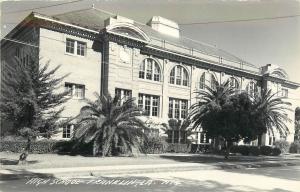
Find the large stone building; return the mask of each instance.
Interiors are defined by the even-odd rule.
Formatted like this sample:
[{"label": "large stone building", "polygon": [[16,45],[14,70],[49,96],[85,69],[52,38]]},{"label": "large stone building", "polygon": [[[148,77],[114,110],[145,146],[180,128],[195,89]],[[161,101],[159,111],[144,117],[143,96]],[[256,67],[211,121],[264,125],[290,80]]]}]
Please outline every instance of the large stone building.
[{"label": "large stone building", "polygon": [[[167,123],[169,119],[185,119],[189,106],[195,102],[195,90],[204,89],[204,84],[209,85],[215,81],[222,82],[230,80],[231,84],[239,90],[245,90],[252,94],[264,88],[270,88],[279,94],[289,98],[298,94],[300,84],[288,80],[288,76],[284,70],[272,64],[259,68],[241,59],[213,46],[192,40],[183,36],[180,32],[178,24],[174,22],[159,16],[152,17],[146,25],[121,16],[110,14],[94,8],[69,12],[53,16],[44,15],[37,13],[32,13],[27,17],[10,32],[1,43],[2,57],[2,74],[12,66],[14,56],[18,56],[22,62],[28,61],[28,54],[22,50],[29,46],[39,49],[40,64],[44,64],[49,60],[52,67],[62,65],[57,75],[61,76],[70,73],[61,88],[70,90],[70,99],[66,104],[66,109],[63,113],[62,118],[74,116],[78,114],[81,107],[85,104],[83,98],[94,99],[93,93],[97,92],[101,94],[109,93],[113,96],[118,93],[121,97],[135,97],[138,105],[145,110],[148,115],[145,119],[153,124]],[[208,141],[199,129],[189,138],[195,143],[203,143]],[[71,124],[62,129],[57,138],[69,138],[72,132],[73,125]],[[169,142],[176,142],[179,137],[186,137],[173,130],[169,136]],[[265,134],[262,139],[263,143],[271,146],[274,140],[272,135]],[[287,123],[291,132],[286,139],[292,142],[294,130],[294,121]],[[289,117],[294,120],[294,112],[289,112]],[[297,105],[292,98],[293,111]]]}]

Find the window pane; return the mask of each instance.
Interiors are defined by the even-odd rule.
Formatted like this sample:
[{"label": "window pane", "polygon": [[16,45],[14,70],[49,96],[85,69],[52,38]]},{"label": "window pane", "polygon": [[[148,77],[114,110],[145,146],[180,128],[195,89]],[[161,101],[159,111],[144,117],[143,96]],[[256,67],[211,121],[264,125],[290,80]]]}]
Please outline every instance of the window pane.
[{"label": "window pane", "polygon": [[168,116],[169,118],[173,118],[173,103],[174,99],[170,98],[169,99],[169,111]]},{"label": "window pane", "polygon": [[73,94],[73,85],[69,83],[65,83],[65,92],[66,90],[69,94],[67,95],[72,96]]},{"label": "window pane", "polygon": [[176,69],[176,74],[177,72],[176,77],[176,85],[181,85],[182,71],[182,67],[181,66],[177,66]]},{"label": "window pane", "polygon": [[82,85],[75,85],[75,97],[80,98],[84,98],[84,86]]},{"label": "window pane", "polygon": [[145,63],[144,62],[140,64],[139,77],[139,78],[144,79],[145,77]]},{"label": "window pane", "polygon": [[146,95],[145,98],[145,114],[149,116],[150,115],[151,101],[151,97],[148,95]]},{"label": "window pane", "polygon": [[183,71],[183,83],[182,81],[183,86],[188,86],[188,75],[187,71],[183,68],[182,67]]},{"label": "window pane", "polygon": [[75,41],[71,39],[66,39],[66,51],[67,53],[71,53],[74,54],[74,47]]},{"label": "window pane", "polygon": [[180,112],[179,105],[179,100],[176,99],[175,102],[174,106],[175,110],[175,115],[174,115],[176,119],[179,119],[180,115],[179,117]]},{"label": "window pane", "polygon": [[159,97],[155,96],[151,96],[153,97],[152,100],[152,116],[158,116],[159,102]]},{"label": "window pane", "polygon": [[170,84],[174,84],[175,82],[175,67],[171,70],[170,75]]},{"label": "window pane", "polygon": [[156,63],[155,62],[154,75],[154,81],[160,81],[160,69],[158,64]]},{"label": "window pane", "polygon": [[85,55],[86,47],[86,43],[77,41],[77,55],[85,56],[83,55]]},{"label": "window pane", "polygon": [[143,109],[143,94],[139,94],[138,101],[138,107],[141,109]]},{"label": "window pane", "polygon": [[205,87],[205,73],[203,73],[200,78],[200,84],[199,88],[202,89],[206,88]]},{"label": "window pane", "polygon": [[146,60],[147,66],[147,70],[146,79],[151,80],[152,80],[152,61],[149,59]]},{"label": "window pane", "polygon": [[181,100],[181,118],[185,119],[187,114],[187,100]]}]

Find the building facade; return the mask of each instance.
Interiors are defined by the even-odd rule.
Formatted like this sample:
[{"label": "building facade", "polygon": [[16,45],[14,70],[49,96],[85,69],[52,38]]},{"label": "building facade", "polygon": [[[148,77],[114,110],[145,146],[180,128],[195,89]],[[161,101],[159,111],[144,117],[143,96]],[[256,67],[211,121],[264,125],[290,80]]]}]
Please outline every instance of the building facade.
[{"label": "building facade", "polygon": [[[16,28],[9,33],[1,43],[1,60],[2,74],[12,66],[12,58],[19,57],[22,62],[26,62],[28,55],[24,50],[29,46],[39,49],[40,65],[49,62],[51,67],[61,66],[57,75],[62,76],[69,73],[60,89],[69,90],[71,99],[66,103],[62,118],[75,117],[79,112],[81,107],[85,104],[83,98],[94,99],[94,92],[114,95],[118,94],[121,98],[134,97],[137,103],[145,112],[145,121],[157,128],[157,132],[164,134],[159,125],[173,119],[182,120],[186,118],[190,105],[196,102],[196,90],[206,89],[204,85],[212,86],[216,80],[220,83],[229,80],[231,85],[237,89],[247,91],[251,94],[258,92],[263,88],[269,88],[279,95],[285,96],[292,104],[293,111],[288,112],[292,122],[287,122],[291,133],[285,139],[291,142],[294,136],[294,110],[298,105],[292,97],[299,97],[299,84],[288,80],[288,76],[285,71],[277,66],[269,64],[259,68],[241,59],[213,46],[186,38],[180,34],[178,24],[167,19],[157,16],[152,17],[147,24],[142,24],[127,18],[117,15],[112,15],[95,8],[91,8],[50,16],[34,13],[25,18]],[[188,138],[194,143],[205,143],[209,141],[199,129]],[[71,124],[61,128],[61,132],[55,137],[59,139],[71,138],[73,126],[75,125]],[[169,142],[179,142],[187,139],[184,133],[174,131],[169,133]],[[278,135],[265,134],[262,139],[264,145],[272,145],[275,139],[280,139]]]}]

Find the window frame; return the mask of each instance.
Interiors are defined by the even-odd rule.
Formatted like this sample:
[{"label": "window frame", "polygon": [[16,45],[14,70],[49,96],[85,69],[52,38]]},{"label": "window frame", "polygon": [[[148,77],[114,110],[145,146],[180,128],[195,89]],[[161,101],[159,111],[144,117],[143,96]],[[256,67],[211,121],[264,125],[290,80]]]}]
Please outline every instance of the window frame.
[{"label": "window frame", "polygon": [[159,63],[159,62],[152,58],[146,58],[140,63],[139,72],[139,79],[148,80],[146,81],[161,82],[162,80],[162,72],[161,67]]},{"label": "window frame", "polygon": [[[179,119],[177,120],[185,119],[187,117],[188,111],[188,100],[186,99],[181,99],[170,97],[169,98],[169,102],[168,107],[169,105],[168,114],[168,118],[173,119]],[[187,108],[183,109],[183,102],[186,107]],[[179,107],[176,107],[177,106]]]},{"label": "window frame", "polygon": [[[82,57],[86,57],[87,55],[87,42],[83,41],[68,37],[66,37],[65,46],[65,54],[70,55]],[[68,46],[68,41],[73,41],[73,47],[69,48],[69,49],[73,49],[73,52],[69,52],[67,48],[71,46]]]},{"label": "window frame", "polygon": [[158,117],[160,116],[160,96],[156,95],[145,94],[143,93],[139,93],[138,96],[138,107],[144,111],[145,112],[145,116]]},{"label": "window frame", "polygon": [[[79,84],[67,82],[66,81],[64,86],[65,90],[65,91],[69,91],[70,93],[66,96],[68,96],[74,99],[84,99],[85,97],[85,85],[83,84]],[[77,91],[79,90],[83,90],[81,92]]]},{"label": "window frame", "polygon": [[188,70],[185,67],[181,65],[175,65],[171,70],[169,74],[169,84],[171,84],[177,86],[189,87],[190,86],[190,82]]},{"label": "window frame", "polygon": [[72,130],[74,125],[72,124],[68,124],[64,126],[63,127],[62,134],[62,138],[67,139],[71,138],[72,134]]}]

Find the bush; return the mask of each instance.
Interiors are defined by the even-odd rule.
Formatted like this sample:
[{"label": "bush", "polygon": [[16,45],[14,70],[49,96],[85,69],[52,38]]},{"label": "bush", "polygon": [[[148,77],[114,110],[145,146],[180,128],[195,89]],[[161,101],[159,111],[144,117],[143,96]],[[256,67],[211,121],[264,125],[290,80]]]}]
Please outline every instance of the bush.
[{"label": "bush", "polygon": [[272,149],[272,154],[273,156],[277,156],[281,154],[281,149],[275,147],[275,148]]},{"label": "bush", "polygon": [[152,154],[156,154],[165,153],[167,150],[169,146],[165,139],[166,138],[160,137],[151,137],[146,141],[145,140],[144,144],[143,148],[145,153]]},{"label": "bush", "polygon": [[255,156],[259,156],[261,152],[260,151],[259,147],[257,146],[249,146],[249,155]]},{"label": "bush", "polygon": [[291,143],[289,151],[291,153],[300,153],[300,142],[298,141],[294,141],[296,142]]},{"label": "bush", "polygon": [[239,145],[231,147],[230,152],[233,153],[240,153],[240,154],[245,156],[249,155],[250,151],[249,146],[243,145]]},{"label": "bush", "polygon": [[[31,144],[29,153],[68,153],[72,152],[74,143],[73,141],[56,140],[48,139],[42,139],[44,140],[40,140],[32,141]],[[22,139],[24,138],[12,137],[4,137],[0,142],[0,151],[9,151],[13,152],[18,153],[24,152],[24,150],[27,144],[27,140]],[[82,146],[79,147],[82,148]]]},{"label": "bush", "polygon": [[273,150],[272,147],[268,146],[262,146],[261,145],[260,150],[261,155],[266,155],[267,156],[272,155]]},{"label": "bush", "polygon": [[288,142],[284,140],[278,140],[280,141],[276,141],[274,144],[275,147],[281,149],[279,150],[283,153],[288,153],[289,151],[290,146],[289,142]]}]

